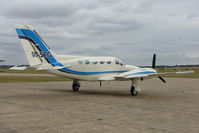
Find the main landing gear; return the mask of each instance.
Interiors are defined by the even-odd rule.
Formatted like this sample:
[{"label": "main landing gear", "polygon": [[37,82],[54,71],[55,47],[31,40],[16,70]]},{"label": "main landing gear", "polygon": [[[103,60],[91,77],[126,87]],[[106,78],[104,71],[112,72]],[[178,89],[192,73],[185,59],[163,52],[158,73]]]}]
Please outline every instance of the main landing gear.
[{"label": "main landing gear", "polygon": [[74,80],[73,83],[72,88],[74,92],[75,92],[79,91],[80,85],[79,81],[78,80]]},{"label": "main landing gear", "polygon": [[[132,85],[130,89],[130,92],[132,96],[137,96],[138,92],[141,91],[139,86],[138,85],[137,80],[132,80]],[[79,80],[75,80],[77,79],[73,80],[72,88],[74,92],[75,92],[79,91],[80,85]]]}]

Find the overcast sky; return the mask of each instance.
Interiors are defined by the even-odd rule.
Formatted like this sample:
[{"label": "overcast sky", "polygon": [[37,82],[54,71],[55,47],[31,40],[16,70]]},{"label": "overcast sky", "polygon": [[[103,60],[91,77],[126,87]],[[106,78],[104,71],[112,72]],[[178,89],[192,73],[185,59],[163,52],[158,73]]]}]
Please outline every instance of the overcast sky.
[{"label": "overcast sky", "polygon": [[0,59],[6,59],[6,61],[0,64],[28,64],[26,58],[16,34],[13,24],[27,24],[32,25],[47,43],[53,51],[59,54],[86,55],[93,56],[114,56],[119,58],[127,64],[138,65],[150,65],[151,63],[153,53],[157,53],[157,64],[167,65],[184,64],[199,64],[199,0],[1,0],[0,9]]}]

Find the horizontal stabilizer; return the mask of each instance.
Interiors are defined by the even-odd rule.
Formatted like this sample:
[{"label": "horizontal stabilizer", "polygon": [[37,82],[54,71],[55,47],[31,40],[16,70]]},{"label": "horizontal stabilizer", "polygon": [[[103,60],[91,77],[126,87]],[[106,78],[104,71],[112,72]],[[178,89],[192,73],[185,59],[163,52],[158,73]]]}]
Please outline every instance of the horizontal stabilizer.
[{"label": "horizontal stabilizer", "polygon": [[15,66],[8,69],[13,70],[24,70],[28,67],[20,66],[22,67]]},{"label": "horizontal stabilizer", "polygon": [[43,65],[38,66],[36,70],[56,70],[61,69],[65,67],[69,67],[69,65],[61,66],[54,66],[47,64]]}]

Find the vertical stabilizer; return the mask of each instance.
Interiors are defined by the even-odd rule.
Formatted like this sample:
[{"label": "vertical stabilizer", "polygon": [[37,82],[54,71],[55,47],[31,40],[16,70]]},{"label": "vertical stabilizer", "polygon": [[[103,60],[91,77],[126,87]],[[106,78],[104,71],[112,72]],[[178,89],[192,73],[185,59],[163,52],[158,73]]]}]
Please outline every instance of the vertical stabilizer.
[{"label": "vertical stabilizer", "polygon": [[23,48],[29,63],[32,67],[43,64],[48,64],[54,66],[58,65],[57,64],[57,62],[55,58],[54,59],[54,54],[43,40],[33,28],[29,25],[17,25],[16,23],[15,27],[22,46]]},{"label": "vertical stabilizer", "polygon": [[41,59],[40,61],[39,56],[34,47],[34,45],[30,40],[26,39],[26,35],[23,31],[23,29],[27,29],[29,28],[25,26],[15,25],[16,31],[18,35],[19,39],[24,50],[26,56],[30,65],[30,66],[34,66],[42,64],[41,63]]}]

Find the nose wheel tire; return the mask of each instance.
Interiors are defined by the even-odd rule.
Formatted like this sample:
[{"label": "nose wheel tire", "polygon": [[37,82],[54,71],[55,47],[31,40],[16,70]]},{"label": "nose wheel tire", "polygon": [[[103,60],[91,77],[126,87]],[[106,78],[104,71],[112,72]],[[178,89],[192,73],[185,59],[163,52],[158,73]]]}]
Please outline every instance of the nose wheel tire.
[{"label": "nose wheel tire", "polygon": [[132,96],[136,96],[138,93],[138,91],[136,91],[134,86],[132,84],[131,90],[131,94]]}]

